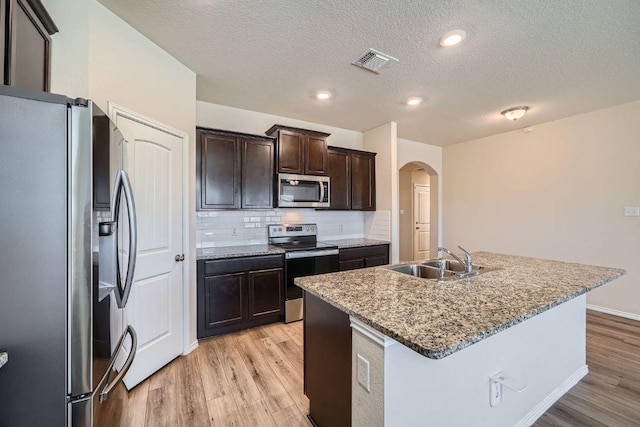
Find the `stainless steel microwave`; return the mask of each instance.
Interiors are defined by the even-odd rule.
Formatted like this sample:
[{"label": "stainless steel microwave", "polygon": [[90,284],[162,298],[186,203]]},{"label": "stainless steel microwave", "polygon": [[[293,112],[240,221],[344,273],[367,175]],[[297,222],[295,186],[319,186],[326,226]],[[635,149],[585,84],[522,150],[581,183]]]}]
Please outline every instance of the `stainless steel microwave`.
[{"label": "stainless steel microwave", "polygon": [[278,207],[308,207],[312,208],[325,207],[330,207],[330,178],[325,176],[300,175],[292,174],[281,174],[278,175]]}]

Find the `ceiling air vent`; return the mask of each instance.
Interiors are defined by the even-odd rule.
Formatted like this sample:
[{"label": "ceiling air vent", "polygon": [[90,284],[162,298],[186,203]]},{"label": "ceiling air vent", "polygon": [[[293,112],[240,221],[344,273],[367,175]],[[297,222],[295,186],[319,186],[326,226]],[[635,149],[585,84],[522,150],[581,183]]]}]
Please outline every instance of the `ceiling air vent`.
[{"label": "ceiling air vent", "polygon": [[362,56],[355,60],[352,64],[376,73],[378,73],[389,66],[393,62],[398,62],[398,59],[392,57],[386,54],[377,51],[373,49],[368,49]]}]

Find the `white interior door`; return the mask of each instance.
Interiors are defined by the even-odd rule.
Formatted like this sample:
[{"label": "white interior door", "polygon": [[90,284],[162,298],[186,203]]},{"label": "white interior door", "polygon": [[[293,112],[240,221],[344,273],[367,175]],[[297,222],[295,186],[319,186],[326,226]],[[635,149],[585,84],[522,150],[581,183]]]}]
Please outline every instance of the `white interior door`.
[{"label": "white interior door", "polygon": [[183,204],[183,139],[159,128],[117,113],[114,121],[127,140],[124,149],[124,165],[131,179],[137,215],[138,239],[138,253],[133,284],[128,304],[124,311],[125,322],[133,326],[138,336],[137,354],[123,382],[129,390],[182,353],[183,345],[183,263],[176,260],[176,256],[184,254],[182,224]]},{"label": "white interior door", "polygon": [[430,186],[419,184],[414,184],[413,192],[414,208],[413,217],[415,225],[413,243],[414,241],[414,259],[418,260],[430,258]]}]

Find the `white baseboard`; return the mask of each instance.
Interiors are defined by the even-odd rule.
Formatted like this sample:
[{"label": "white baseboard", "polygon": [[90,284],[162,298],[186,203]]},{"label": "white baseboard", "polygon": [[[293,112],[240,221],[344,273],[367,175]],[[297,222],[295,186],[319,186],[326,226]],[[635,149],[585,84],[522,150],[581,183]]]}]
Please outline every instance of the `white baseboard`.
[{"label": "white baseboard", "polygon": [[587,309],[589,309],[611,315],[627,318],[633,320],[640,321],[640,315],[638,314],[630,313],[617,310],[590,304],[587,304]]},{"label": "white baseboard", "polygon": [[199,345],[197,340],[196,340],[192,343],[191,343],[190,347],[185,350],[182,355],[185,356],[187,355],[196,349],[198,346]]},{"label": "white baseboard", "polygon": [[584,377],[588,372],[588,365],[584,365],[575,372],[554,390],[541,402],[521,420],[516,425],[516,427],[530,427],[540,417],[558,400]]}]

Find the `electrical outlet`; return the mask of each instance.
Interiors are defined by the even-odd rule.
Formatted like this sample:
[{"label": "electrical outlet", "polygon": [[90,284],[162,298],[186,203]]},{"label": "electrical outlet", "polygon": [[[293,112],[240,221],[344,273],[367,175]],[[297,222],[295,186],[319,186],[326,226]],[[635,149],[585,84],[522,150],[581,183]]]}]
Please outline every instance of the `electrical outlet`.
[{"label": "electrical outlet", "polygon": [[366,391],[370,392],[370,364],[368,360],[363,357],[359,354],[357,354],[357,376],[358,382]]},{"label": "electrical outlet", "polygon": [[640,207],[625,207],[624,210],[624,216],[631,217],[636,217],[640,216]]},{"label": "electrical outlet", "polygon": [[490,407],[494,407],[498,405],[502,402],[502,391],[503,385],[494,378],[490,378]]},{"label": "electrical outlet", "polygon": [[232,234],[230,235],[234,236],[237,236],[237,230],[234,226],[232,229]]}]

